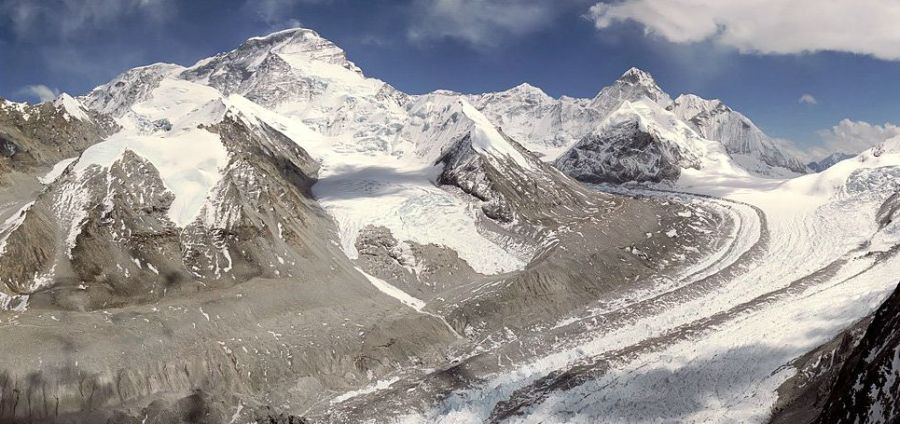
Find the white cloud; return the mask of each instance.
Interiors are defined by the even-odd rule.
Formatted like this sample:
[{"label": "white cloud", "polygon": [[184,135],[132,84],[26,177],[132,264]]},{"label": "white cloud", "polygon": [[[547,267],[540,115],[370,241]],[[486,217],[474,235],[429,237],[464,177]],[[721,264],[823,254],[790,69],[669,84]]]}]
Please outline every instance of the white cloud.
[{"label": "white cloud", "polygon": [[803,94],[798,100],[799,103],[802,104],[810,105],[814,105],[819,104],[817,100],[813,95],[809,94]]},{"label": "white cloud", "polygon": [[891,0],[625,0],[614,4],[598,3],[592,7],[589,14],[598,29],[604,30],[617,22],[632,21],[643,25],[647,32],[677,43],[692,43],[710,40],[716,43],[750,53],[779,54],[793,54],[822,51],[836,51],[869,55],[886,60],[900,60],[900,2]]},{"label": "white cloud", "polygon": [[819,135],[829,152],[840,152],[844,153],[855,154],[863,151],[886,140],[900,135],[900,128],[894,124],[890,123],[886,123],[883,125],[876,125],[861,121],[853,121],[849,119],[843,119],[836,125],[829,129],[819,131]]},{"label": "white cloud", "polygon": [[19,90],[19,93],[35,98],[43,102],[53,100],[59,95],[59,89],[52,89],[45,85],[38,84],[36,85],[30,85],[26,86]]},{"label": "white cloud", "polygon": [[506,38],[528,34],[548,27],[563,7],[567,5],[567,0],[560,0],[556,2],[537,0],[416,0],[412,9],[414,22],[408,32],[409,39],[415,42],[447,38],[457,39],[479,48],[495,46]]},{"label": "white cloud", "polygon": [[20,38],[43,37],[56,37],[67,38],[82,32],[100,30],[125,16],[138,16],[153,22],[162,22],[173,9],[171,0],[44,0],[40,1],[28,0],[0,0],[0,16],[5,16],[15,34]]},{"label": "white cloud", "polygon": [[841,153],[854,155],[894,137],[900,136],[900,127],[891,123],[886,123],[882,125],[877,125],[862,121],[855,121],[848,119],[843,119],[836,125],[830,128],[817,131],[820,140],[814,144],[802,144],[786,139],[777,139],[782,147],[805,162],[818,161],[834,153]]},{"label": "white cloud", "polygon": [[300,20],[293,16],[294,8],[300,4],[317,4],[330,2],[330,0],[246,0],[244,7],[256,13],[260,20],[270,26],[269,30],[276,30],[295,27],[299,27],[301,24]]}]

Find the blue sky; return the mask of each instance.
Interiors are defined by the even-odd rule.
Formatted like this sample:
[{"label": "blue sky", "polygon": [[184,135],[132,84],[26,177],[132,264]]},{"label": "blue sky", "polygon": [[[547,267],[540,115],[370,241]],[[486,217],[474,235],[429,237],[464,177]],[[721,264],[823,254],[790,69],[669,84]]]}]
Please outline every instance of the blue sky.
[{"label": "blue sky", "polygon": [[[832,0],[830,7],[813,0],[708,0],[708,7],[681,13],[699,2],[684,0],[627,0],[601,4],[594,0],[15,0],[0,0],[0,97],[34,102],[43,89],[81,94],[130,67],[161,61],[189,65],[201,58],[233,48],[248,37],[295,25],[312,28],[339,44],[365,72],[412,94],[441,88],[470,93],[505,89],[527,81],[554,96],[590,97],[633,65],[651,72],[662,87],[672,95],[688,92],[719,99],[749,116],[769,134],[807,145],[841,137],[841,131],[822,132],[846,118],[851,134],[859,120],[875,124],[900,121],[900,35],[895,28],[900,8],[878,0]],[[801,8],[793,12],[787,3]]]}]

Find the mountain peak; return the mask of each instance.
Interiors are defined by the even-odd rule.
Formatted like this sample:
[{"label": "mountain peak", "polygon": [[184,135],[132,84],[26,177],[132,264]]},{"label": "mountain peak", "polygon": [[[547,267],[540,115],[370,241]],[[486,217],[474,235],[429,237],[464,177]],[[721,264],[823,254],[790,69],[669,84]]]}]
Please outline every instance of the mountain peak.
[{"label": "mountain peak", "polygon": [[616,109],[625,101],[635,101],[646,98],[664,107],[668,107],[672,102],[671,97],[660,88],[650,74],[633,66],[611,85],[602,89],[592,101],[592,107],[599,110],[604,114],[610,113]]},{"label": "mountain peak", "polygon": [[506,93],[519,94],[528,96],[549,97],[541,88],[532,85],[526,82],[524,82],[506,91]]},{"label": "mountain peak", "polygon": [[248,39],[247,41],[276,41],[285,39],[300,34],[305,34],[311,37],[323,38],[315,31],[310,29],[299,27],[295,27],[278,31],[262,36],[255,36]]},{"label": "mountain peak", "polygon": [[527,91],[540,90],[539,88],[532,85],[526,82],[524,82],[514,87],[512,90]]},{"label": "mountain peak", "polygon": [[632,84],[648,86],[655,86],[656,83],[652,75],[645,71],[635,67],[632,67],[622,74],[618,81],[623,82],[627,82]]}]

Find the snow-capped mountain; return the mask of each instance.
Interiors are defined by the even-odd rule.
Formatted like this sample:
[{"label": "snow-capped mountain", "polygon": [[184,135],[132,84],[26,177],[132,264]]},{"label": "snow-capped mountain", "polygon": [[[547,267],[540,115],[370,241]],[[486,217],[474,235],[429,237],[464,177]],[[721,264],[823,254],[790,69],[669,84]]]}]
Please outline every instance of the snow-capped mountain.
[{"label": "snow-capped mountain", "polygon": [[763,176],[786,177],[794,176],[807,172],[806,166],[798,159],[778,146],[778,142],[770,138],[746,117],[728,107],[718,100],[708,100],[690,94],[678,96],[669,108],[678,116],[698,131],[703,137],[721,142],[733,159],[749,171]]},{"label": "snow-capped mountain", "polygon": [[[526,83],[504,92],[468,96],[472,102],[496,125],[548,161],[556,160],[585,137],[599,133],[605,119],[614,114],[627,103],[647,101],[669,110],[703,138],[721,143],[730,157],[744,169],[757,175],[769,177],[788,177],[808,172],[806,165],[779,146],[779,142],[767,136],[747,118],[716,100],[706,100],[694,95],[683,95],[674,100],[660,88],[651,75],[644,71],[632,67],[609,86],[605,87],[592,99],[552,98],[539,89]],[[638,178],[638,180],[651,180],[655,178]]]},{"label": "snow-capped mountain", "polygon": [[623,103],[637,101],[645,98],[660,106],[665,107],[672,103],[671,97],[660,88],[650,74],[637,68],[630,68],[622,76],[611,85],[603,88],[594,98],[591,102],[591,107],[598,111],[603,115],[607,115],[618,109]]},{"label": "snow-capped mountain", "polygon": [[[299,29],[248,40],[237,49],[184,68],[174,65],[156,65],[130,70],[85,96],[83,103],[116,116],[123,130],[88,148],[52,182],[22,214],[22,220],[6,234],[7,250],[45,246],[40,255],[2,269],[12,295],[29,295],[69,279],[91,293],[95,285],[119,287],[97,304],[89,302],[88,309],[123,301],[130,296],[162,295],[166,282],[196,279],[207,281],[242,281],[259,276],[289,276],[298,259],[295,249],[318,250],[283,245],[278,240],[283,233],[302,234],[310,230],[294,225],[316,219],[320,203],[338,221],[341,245],[352,259],[356,257],[356,240],[364,227],[384,226],[403,242],[436,243],[454,250],[478,272],[489,274],[521,268],[529,249],[523,245],[511,250],[475,230],[482,216],[506,223],[525,217],[522,188],[532,187],[550,195],[535,194],[559,205],[579,199],[579,189],[500,132],[463,98],[439,93],[413,97],[400,94],[382,82],[365,77],[336,46],[311,31]],[[166,238],[165,247],[135,245],[134,234]],[[88,116],[77,100],[64,96],[59,103],[74,116]],[[297,244],[326,243],[330,236],[326,231],[297,239]],[[465,232],[447,231],[426,217],[441,213],[451,228],[469,227]],[[473,198],[453,195],[435,184],[456,185]],[[151,187],[146,196],[132,196],[139,180]],[[483,203],[483,214],[472,212],[471,203]],[[234,237],[252,228],[257,237]],[[502,189],[513,179],[518,190]],[[38,216],[55,224],[48,227]],[[313,190],[318,202],[310,204]]]},{"label": "snow-capped mountain", "polygon": [[524,83],[514,88],[501,92],[467,96],[470,102],[506,133],[521,143],[530,150],[539,154],[546,160],[552,160],[591,129],[603,117],[601,113],[589,107],[590,101],[586,99],[577,99],[565,96],[557,99],[551,97],[536,87]]},{"label": "snow-capped mountain", "polygon": [[[873,310],[899,272],[900,142],[893,140],[812,175],[747,118],[719,102],[685,94],[673,100],[646,72],[632,68],[591,99],[555,98],[526,83],[504,92],[469,95],[443,91],[411,96],[365,74],[338,46],[308,29],[293,29],[247,40],[238,47],[190,65],[156,64],[128,70],[87,94],[35,105],[0,103],[0,337],[17,341],[13,354],[0,355],[0,420],[132,422],[203,412],[210,422],[297,421],[299,415],[327,422],[663,421],[763,421],[776,401],[775,388],[797,371],[792,362]],[[874,376],[866,391],[879,390],[893,371]],[[656,408],[641,402],[652,391]]]}]

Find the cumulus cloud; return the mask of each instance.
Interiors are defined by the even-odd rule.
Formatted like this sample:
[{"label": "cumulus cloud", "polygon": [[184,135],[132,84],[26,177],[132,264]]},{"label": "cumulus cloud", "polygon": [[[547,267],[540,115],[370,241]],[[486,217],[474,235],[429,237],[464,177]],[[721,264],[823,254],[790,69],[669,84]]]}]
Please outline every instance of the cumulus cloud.
[{"label": "cumulus cloud", "polygon": [[882,125],[872,124],[862,121],[856,121],[848,119],[843,119],[837,124],[830,128],[819,130],[817,134],[819,138],[818,142],[814,144],[801,144],[785,139],[777,139],[781,146],[786,150],[806,162],[821,160],[834,153],[839,153],[855,155],[889,139],[900,136],[900,127],[891,123],[886,123]]},{"label": "cumulus cloud", "polygon": [[46,85],[38,84],[36,85],[29,85],[22,88],[19,92],[23,95],[30,96],[37,99],[42,102],[53,100],[59,95],[59,89],[52,89]]},{"label": "cumulus cloud", "polygon": [[819,131],[819,135],[829,151],[853,154],[858,153],[891,138],[900,136],[900,127],[891,123],[880,125],[871,124],[863,121],[855,121],[848,119],[843,119],[836,125],[829,129]]},{"label": "cumulus cloud", "polygon": [[798,99],[798,103],[808,105],[814,105],[819,104],[817,100],[813,95],[809,94],[804,94]]},{"label": "cumulus cloud", "polygon": [[541,0],[415,0],[412,10],[414,23],[408,31],[408,38],[415,42],[449,38],[456,39],[480,48],[495,46],[505,38],[529,34],[548,27],[559,14],[561,9],[569,4],[567,0],[553,2]]},{"label": "cumulus cloud", "polygon": [[593,20],[597,28],[603,30],[618,22],[632,21],[644,26],[646,32],[676,43],[690,43],[710,41],[748,53],[779,54],[792,54],[823,51],[835,51],[869,55],[886,60],[900,60],[900,2],[879,0],[727,0],[624,0],[616,3],[598,3],[591,8],[588,16]]}]

